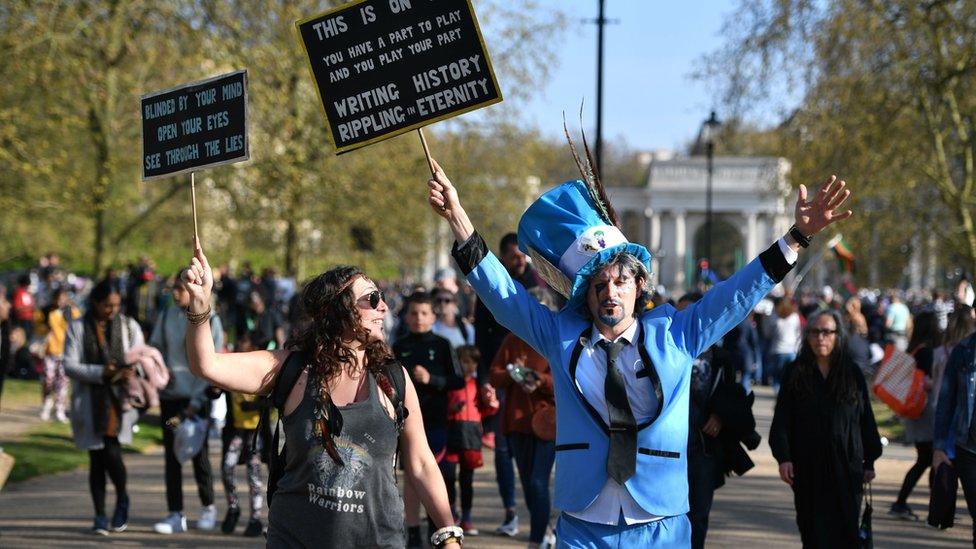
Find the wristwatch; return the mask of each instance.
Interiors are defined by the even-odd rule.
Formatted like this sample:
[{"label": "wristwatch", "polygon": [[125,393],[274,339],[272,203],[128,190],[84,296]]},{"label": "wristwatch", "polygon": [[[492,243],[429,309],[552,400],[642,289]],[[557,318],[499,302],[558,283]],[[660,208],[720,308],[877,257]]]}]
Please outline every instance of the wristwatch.
[{"label": "wristwatch", "polygon": [[794,238],[801,247],[805,248],[809,247],[810,243],[812,239],[812,236],[805,236],[794,224],[789,228],[788,234]]}]

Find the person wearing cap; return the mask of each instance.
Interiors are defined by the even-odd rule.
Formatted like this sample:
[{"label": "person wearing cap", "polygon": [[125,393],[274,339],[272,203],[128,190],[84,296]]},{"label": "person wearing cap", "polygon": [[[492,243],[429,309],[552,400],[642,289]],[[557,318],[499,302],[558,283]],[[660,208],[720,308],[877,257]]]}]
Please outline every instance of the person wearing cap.
[{"label": "person wearing cap", "polygon": [[644,310],[650,296],[649,264],[651,256],[645,247],[627,241],[615,223],[615,216],[598,181],[569,181],[545,193],[524,212],[519,224],[518,245],[528,254],[551,287],[568,298],[567,304],[556,313],[535,302],[521,285],[513,281],[470,222],[447,175],[436,163],[427,198],[435,212],[447,220],[456,238],[453,255],[466,278],[497,319],[547,359],[551,367],[557,410],[555,506],[563,511],[555,533],[561,547],[625,546],[648,547],[689,547],[687,460],[690,372],[693,359],[737,325],[794,266],[799,248],[827,226],[853,214],[835,211],[851,193],[832,175],[809,201],[806,188],[801,185],[795,211],[795,227],[739,272],[710,289],[701,300],[680,312],[668,304]]}]

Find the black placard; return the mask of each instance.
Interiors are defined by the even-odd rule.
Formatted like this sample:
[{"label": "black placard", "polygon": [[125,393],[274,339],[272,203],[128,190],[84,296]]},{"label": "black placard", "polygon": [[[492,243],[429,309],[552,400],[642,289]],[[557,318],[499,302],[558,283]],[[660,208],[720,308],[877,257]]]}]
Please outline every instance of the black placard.
[{"label": "black placard", "polygon": [[320,15],[296,22],[324,108],[331,137],[338,153],[349,151],[429,124],[501,101],[502,97],[472,6],[468,0],[363,0],[349,3]]},{"label": "black placard", "polygon": [[172,89],[145,95],[141,99],[143,134],[143,150],[142,163],[144,180],[199,170],[201,168],[243,161],[249,158],[247,131],[247,71],[242,70],[201,81],[182,85]]}]

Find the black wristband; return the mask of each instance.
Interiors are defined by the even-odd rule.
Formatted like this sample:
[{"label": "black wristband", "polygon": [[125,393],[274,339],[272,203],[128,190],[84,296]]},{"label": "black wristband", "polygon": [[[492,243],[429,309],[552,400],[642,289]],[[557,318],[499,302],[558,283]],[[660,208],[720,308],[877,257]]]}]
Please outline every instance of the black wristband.
[{"label": "black wristband", "polygon": [[461,243],[455,242],[452,248],[452,255],[461,271],[466,276],[475,269],[488,253],[488,249],[484,240],[476,230],[465,242]]},{"label": "black wristband", "polygon": [[809,237],[802,234],[795,224],[789,228],[788,234],[794,238],[801,247],[806,248],[810,245],[812,237],[813,236]]},{"label": "black wristband", "polygon": [[764,269],[773,281],[778,283],[782,281],[786,275],[795,265],[788,263],[777,241],[759,255],[759,259]]}]

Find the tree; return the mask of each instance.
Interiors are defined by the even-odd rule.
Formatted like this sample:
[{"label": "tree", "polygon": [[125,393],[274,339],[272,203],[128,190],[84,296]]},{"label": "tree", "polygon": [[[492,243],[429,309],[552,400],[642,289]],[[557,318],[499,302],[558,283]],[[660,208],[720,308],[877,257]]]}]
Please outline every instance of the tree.
[{"label": "tree", "polygon": [[[849,223],[845,231],[855,231],[854,245],[859,256],[880,257],[888,254],[894,265],[901,265],[918,238],[917,225],[936,232],[950,253],[962,259],[970,272],[976,272],[976,225],[973,193],[976,175],[973,158],[976,103],[976,3],[959,0],[829,0],[743,0],[726,26],[727,46],[706,59],[700,75],[717,80],[722,101],[738,117],[754,112],[757,106],[779,108],[783,119],[777,131],[786,156],[794,162],[794,180],[810,182],[824,175],[823,169],[835,170],[856,186],[855,207],[863,220]],[[881,282],[898,283],[902,268],[883,269]]]},{"label": "tree", "polygon": [[[251,161],[197,173],[201,231],[208,251],[298,273],[338,262],[356,262],[389,275],[421,268],[435,226],[425,201],[426,165],[416,134],[401,136],[337,158],[327,138],[322,110],[295,28],[295,21],[341,3],[337,1],[203,0],[148,2],[141,0],[11,0],[0,7],[0,202],[5,214],[0,219],[0,266],[29,266],[34,254],[49,250],[61,253],[69,265],[96,270],[152,250],[152,258],[170,270],[187,259],[190,237],[187,175],[140,184],[140,95],[240,68],[248,68]],[[438,143],[465,142],[465,149],[449,146],[433,151],[450,164],[455,154],[480,160],[466,173],[471,181],[520,181],[531,173],[531,161],[518,153],[531,150],[535,133],[514,126],[518,104],[539,88],[551,60],[552,40],[566,19],[529,1],[515,13],[505,2],[483,0],[476,5],[506,99],[501,105],[428,129],[428,135]],[[509,204],[510,187],[494,183],[483,188],[485,203]],[[520,212],[499,207],[485,213],[500,218]]]},{"label": "tree", "polygon": [[[425,202],[426,163],[416,134],[409,134],[336,157],[326,135],[324,115],[293,23],[321,11],[334,3],[307,2],[283,3],[272,0],[225,2],[205,0],[201,3],[212,38],[210,49],[228,64],[250,68],[251,103],[268,106],[252,117],[252,162],[227,176],[215,176],[219,188],[233,197],[238,220],[248,219],[250,240],[256,236],[279,247],[286,272],[305,272],[305,263],[317,266],[342,261],[355,261],[378,272],[417,271],[423,264],[437,228]],[[530,3],[518,18],[502,17],[508,10],[503,2],[481,2],[477,7],[486,35],[498,35],[493,62],[507,90],[522,90],[507,97],[509,105],[530,96],[545,77],[551,49],[548,42],[564,21]],[[509,127],[514,110],[492,108],[492,112],[459,119],[427,130],[431,140],[467,140],[468,146],[463,150],[434,147],[434,154],[443,160],[453,160],[455,156],[482,159],[474,179],[485,177],[485,170],[496,169],[495,180],[508,178],[513,168],[528,176],[526,162],[510,162],[519,142],[511,142],[509,147],[497,147],[496,129]],[[370,253],[357,252],[353,235],[365,232],[374,237]],[[505,186],[484,188],[488,203],[507,194]],[[306,262],[302,258],[311,251],[313,258]],[[494,209],[495,216],[508,210]]]},{"label": "tree", "polygon": [[[0,15],[5,62],[0,67],[4,77],[0,89],[0,104],[8,107],[2,116],[16,122],[5,126],[0,160],[5,173],[4,184],[18,186],[20,191],[2,194],[17,203],[19,230],[23,232],[25,220],[68,236],[73,248],[83,241],[92,247],[92,265],[96,271],[117,254],[120,244],[160,206],[177,193],[176,185],[139,188],[139,94],[173,81],[172,74],[194,77],[201,72],[194,31],[183,2],[152,3],[120,0],[111,2],[38,0],[11,3]],[[36,251],[34,235],[26,235],[27,250]],[[78,223],[90,224],[87,232]]]}]

